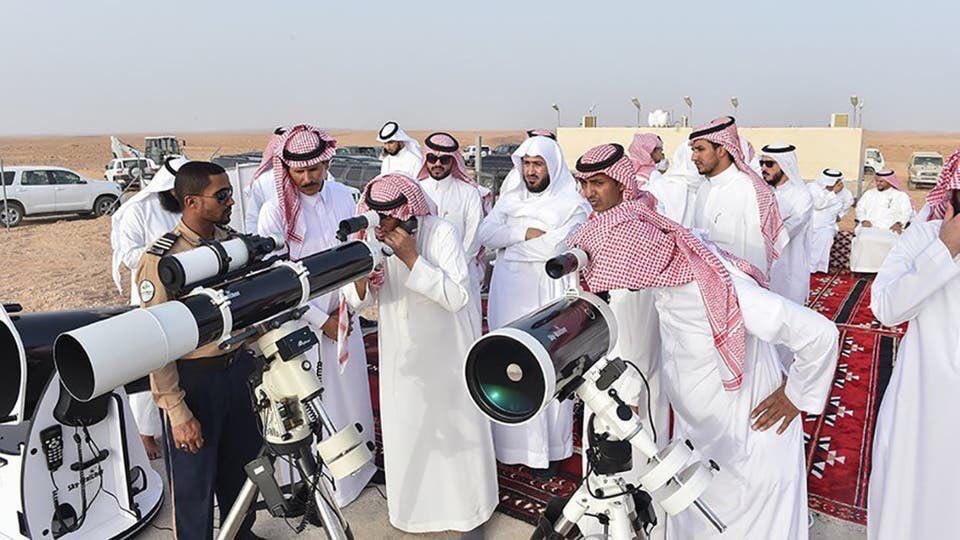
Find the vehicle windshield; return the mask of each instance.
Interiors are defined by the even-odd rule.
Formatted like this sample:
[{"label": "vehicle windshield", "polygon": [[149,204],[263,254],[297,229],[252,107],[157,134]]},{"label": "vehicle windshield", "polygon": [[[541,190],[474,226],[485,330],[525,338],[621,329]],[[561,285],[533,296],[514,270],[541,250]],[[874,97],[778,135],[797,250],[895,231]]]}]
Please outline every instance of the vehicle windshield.
[{"label": "vehicle windshield", "polygon": [[914,159],[914,165],[919,166],[933,166],[940,167],[943,165],[943,161],[942,157],[926,156],[921,156]]},{"label": "vehicle windshield", "polygon": [[877,151],[873,150],[866,152],[867,157],[871,159],[879,159],[880,155],[881,154]]}]

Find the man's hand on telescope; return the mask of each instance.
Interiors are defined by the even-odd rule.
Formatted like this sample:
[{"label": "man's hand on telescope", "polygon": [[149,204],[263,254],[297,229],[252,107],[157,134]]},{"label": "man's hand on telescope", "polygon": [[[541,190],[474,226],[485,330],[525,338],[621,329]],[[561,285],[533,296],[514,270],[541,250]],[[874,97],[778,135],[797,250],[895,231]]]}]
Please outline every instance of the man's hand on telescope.
[{"label": "man's hand on telescope", "polygon": [[780,426],[777,430],[778,435],[784,433],[794,419],[799,415],[800,411],[793,404],[785,394],[785,382],[776,390],[759,404],[751,413],[751,417],[754,421],[752,429],[759,431],[765,431],[779,422]]},{"label": "man's hand on telescope", "polygon": [[197,453],[204,445],[200,422],[195,418],[192,419],[182,424],[172,427],[172,431],[175,447],[180,450],[191,453]]},{"label": "man's hand on telescope", "polygon": [[384,242],[393,250],[395,255],[410,269],[412,269],[419,255],[416,250],[416,243],[414,237],[401,227],[398,227],[384,235]]}]

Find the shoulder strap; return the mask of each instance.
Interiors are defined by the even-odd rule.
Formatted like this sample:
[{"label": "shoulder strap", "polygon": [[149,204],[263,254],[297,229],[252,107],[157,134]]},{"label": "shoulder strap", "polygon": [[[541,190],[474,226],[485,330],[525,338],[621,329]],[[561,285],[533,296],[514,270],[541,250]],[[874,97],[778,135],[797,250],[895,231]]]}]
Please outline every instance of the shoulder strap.
[{"label": "shoulder strap", "polygon": [[151,247],[147,249],[147,253],[156,256],[161,257],[169,251],[180,236],[178,232],[169,232],[157,239]]}]

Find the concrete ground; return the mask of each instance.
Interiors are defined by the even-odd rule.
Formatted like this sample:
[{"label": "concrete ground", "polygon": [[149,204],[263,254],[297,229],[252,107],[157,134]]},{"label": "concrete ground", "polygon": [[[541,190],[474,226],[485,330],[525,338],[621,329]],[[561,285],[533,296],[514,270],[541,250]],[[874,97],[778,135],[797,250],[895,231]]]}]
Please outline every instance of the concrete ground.
[{"label": "concrete ground", "polygon": [[[386,502],[374,487],[370,487],[355,501],[345,509],[345,514],[358,540],[376,539],[459,539],[463,535],[456,533],[409,534],[393,529],[388,522]],[[865,528],[828,517],[815,516],[810,536],[811,540],[860,540],[866,538]],[[497,512],[484,528],[485,538],[490,540],[509,539],[527,539],[534,529],[526,523]],[[297,537],[282,519],[274,519],[265,512],[260,512],[253,531],[260,536],[269,539],[284,539]],[[171,527],[171,512],[170,499],[166,496],[164,505],[156,519],[144,529],[139,538],[146,540],[165,540],[174,538],[173,532],[161,529]],[[299,537],[313,539],[325,538],[321,530],[309,526]],[[157,460],[151,463],[163,475],[161,462]]]}]

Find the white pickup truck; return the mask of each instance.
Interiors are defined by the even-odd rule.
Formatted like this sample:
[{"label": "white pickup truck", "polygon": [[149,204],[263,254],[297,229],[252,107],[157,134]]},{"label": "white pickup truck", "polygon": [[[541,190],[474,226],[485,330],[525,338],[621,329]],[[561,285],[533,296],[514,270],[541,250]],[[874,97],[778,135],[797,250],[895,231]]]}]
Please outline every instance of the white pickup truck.
[{"label": "white pickup truck", "polygon": [[7,199],[6,210],[0,196],[0,225],[17,226],[27,216],[58,214],[79,214],[100,216],[112,213],[123,190],[116,182],[93,180],[87,180],[76,173],[65,168],[44,166],[19,166],[15,167],[5,167],[2,180]]}]

